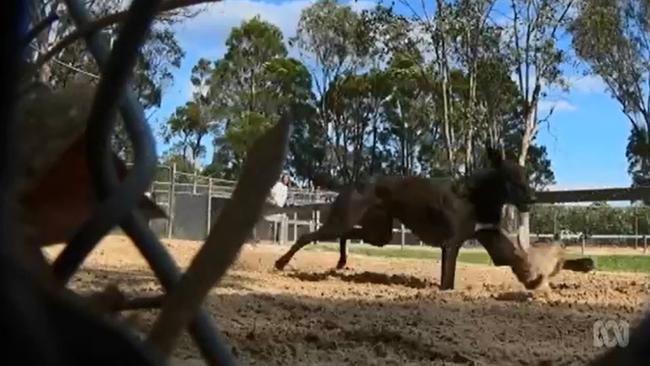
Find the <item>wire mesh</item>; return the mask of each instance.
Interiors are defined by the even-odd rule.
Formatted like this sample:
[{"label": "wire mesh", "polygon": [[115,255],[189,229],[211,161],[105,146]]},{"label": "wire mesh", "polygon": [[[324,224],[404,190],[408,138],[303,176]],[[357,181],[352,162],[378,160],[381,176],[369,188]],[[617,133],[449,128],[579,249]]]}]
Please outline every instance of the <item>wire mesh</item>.
[{"label": "wire mesh", "polygon": [[[73,238],[53,264],[54,272],[65,284],[78,269],[82,262],[103,236],[118,225],[129,235],[167,292],[182,277],[173,259],[148,227],[145,219],[134,210],[140,197],[151,184],[156,168],[156,154],[154,137],[144,117],[143,109],[128,86],[128,82],[138,53],[161,2],[152,0],[133,0],[112,51],[100,33],[88,34],[86,38],[87,47],[103,72],[87,124],[88,145],[87,149],[89,168],[92,178],[93,188],[100,203],[90,219]],[[10,195],[13,191],[14,168],[13,164],[15,127],[12,104],[20,73],[10,67],[6,67],[3,73],[9,78],[3,78],[1,110],[3,130],[0,139],[2,166],[0,172],[3,195]],[[190,331],[204,359],[211,365],[234,365],[234,359],[207,312],[199,311],[190,327]],[[110,138],[113,131],[113,118],[118,107],[122,115],[127,133],[135,152],[135,161],[127,176],[119,183],[110,150]],[[2,34],[4,38],[11,41],[3,43],[10,52],[2,52],[9,58],[23,56],[16,51],[24,47],[17,47],[38,30],[26,31],[29,18],[24,2],[10,2],[11,5],[22,5],[21,9],[5,9],[12,22],[2,22],[14,28]],[[80,0],[65,0],[65,5],[77,28],[81,28],[93,21],[89,11]],[[2,200],[1,220],[2,240],[1,250],[10,248],[7,244],[12,242],[10,219],[12,207],[5,203],[12,200]],[[3,250],[0,254],[3,262],[11,262],[11,254]],[[21,65],[21,59],[10,60],[9,66]],[[2,281],[9,279],[8,275],[2,277]],[[79,353],[86,351],[80,347]],[[55,364],[51,359],[47,364]]]},{"label": "wire mesh", "polygon": [[[38,339],[24,329],[46,328],[47,324],[38,324],[35,317],[14,319],[12,325],[22,325],[22,327],[5,327],[8,314],[25,315],[37,300],[26,297],[34,294],[27,288],[16,287],[12,280],[16,275],[14,259],[15,237],[10,226],[12,211],[11,206],[16,165],[15,159],[16,123],[13,110],[19,75],[19,58],[27,31],[28,15],[23,1],[9,1],[0,15],[0,54],[7,61],[0,70],[3,82],[0,86],[0,184],[0,283],[4,299],[0,303],[1,314],[0,327],[4,331],[15,331],[3,345],[3,351],[10,350],[13,354],[22,353],[22,364],[60,364],[46,357],[55,351],[47,348],[48,340],[45,333],[38,333],[42,337]],[[116,82],[114,93],[98,104],[106,103],[103,108],[114,109],[118,99],[122,96],[121,107],[126,125],[134,130],[131,139],[145,157],[137,161],[128,177],[135,183],[118,185],[115,178],[114,167],[107,162],[105,151],[97,156],[98,160],[91,162],[95,188],[100,198],[127,197],[142,193],[151,180],[153,168],[146,154],[155,155],[155,151],[150,143],[152,136],[141,116],[137,112],[139,106],[128,90],[122,95],[120,83]],[[111,216],[102,213],[111,206],[103,205],[97,211],[90,222],[104,221],[105,226],[115,226],[119,221],[151,265],[164,287],[169,288],[178,280],[179,273],[173,260],[146,226],[142,217],[132,211],[136,203],[132,200],[123,202],[126,213]],[[210,364],[232,364],[232,360],[204,312],[200,313],[195,321],[194,332],[203,353]],[[600,364],[639,364],[648,358],[648,349],[643,342],[649,337],[650,319],[646,317],[627,348],[617,348],[607,354],[620,356],[616,361],[604,359]],[[79,27],[83,22],[85,8],[78,1],[70,0],[66,2],[71,10],[76,6],[81,15],[75,20]],[[108,55],[107,48],[95,40],[94,36],[89,38],[89,44],[95,42],[99,45],[94,55],[102,65],[100,53]],[[143,11],[154,9],[159,2],[135,0],[133,5],[140,5]],[[137,17],[135,6],[129,19],[146,23],[154,16],[151,12],[146,16]],[[105,141],[112,128],[105,128],[97,132],[96,141]],[[110,73],[104,73],[101,78],[108,84],[111,79]],[[90,240],[82,243],[92,247],[97,241]],[[106,149],[98,144],[90,152]],[[83,345],[77,343],[79,353],[85,352]],[[102,237],[101,224],[98,233],[89,232]],[[145,33],[148,26],[144,26],[140,30]],[[137,52],[138,45],[130,51]],[[67,329],[70,334],[77,329]],[[105,359],[107,365],[111,360]]]}]

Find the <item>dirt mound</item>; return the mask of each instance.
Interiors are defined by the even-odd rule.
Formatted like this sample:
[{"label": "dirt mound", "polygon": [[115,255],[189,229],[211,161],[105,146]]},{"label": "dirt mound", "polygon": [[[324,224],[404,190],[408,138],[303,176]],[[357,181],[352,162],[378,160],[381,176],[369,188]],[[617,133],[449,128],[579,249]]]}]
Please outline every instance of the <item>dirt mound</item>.
[{"label": "dirt mound", "polygon": [[371,284],[390,285],[396,285],[419,289],[438,286],[430,281],[412,276],[403,274],[389,274],[366,271],[359,273],[354,273],[348,274],[333,270],[319,273],[315,272],[294,272],[287,275],[288,277],[298,279],[302,281],[323,281],[334,278],[347,282]]}]

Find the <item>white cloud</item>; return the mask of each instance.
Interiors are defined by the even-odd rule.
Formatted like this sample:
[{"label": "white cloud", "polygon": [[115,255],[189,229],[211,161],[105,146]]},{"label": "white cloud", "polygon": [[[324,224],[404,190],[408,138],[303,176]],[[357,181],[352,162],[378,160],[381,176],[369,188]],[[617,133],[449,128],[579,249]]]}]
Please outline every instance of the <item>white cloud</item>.
[{"label": "white cloud", "polygon": [[363,0],[356,0],[354,1],[353,1],[348,4],[351,8],[354,11],[358,13],[362,12],[364,10],[368,10],[373,8],[377,5],[377,1]]},{"label": "white cloud", "polygon": [[604,93],[606,90],[606,86],[603,80],[598,76],[589,75],[587,76],[569,78],[568,80],[570,89],[578,92],[587,94],[598,93]]},{"label": "white cloud", "polygon": [[[226,0],[222,2],[204,5],[204,11],[194,18],[190,19],[182,24],[176,26],[178,36],[183,44],[200,49],[210,49],[212,54],[216,51],[217,55],[208,55],[212,57],[218,57],[225,47],[224,43],[233,28],[239,26],[242,22],[250,19],[258,15],[264,20],[276,25],[282,32],[286,39],[295,35],[301,11],[315,2],[314,0],[299,0],[276,2],[248,0]],[[353,2],[349,4],[355,11],[372,8],[376,4],[370,0]]]},{"label": "white cloud", "polygon": [[539,102],[538,109],[540,113],[544,114],[550,112],[552,108],[554,112],[569,112],[577,110],[577,107],[568,101],[566,100],[560,99],[558,100],[543,100]]},{"label": "white cloud", "polygon": [[[258,0],[226,0],[222,2],[205,4],[192,7],[192,10],[204,10],[196,16],[174,25],[174,29],[182,49],[187,53],[179,70],[175,70],[174,77],[174,85],[166,90],[161,107],[163,116],[171,113],[176,105],[180,105],[191,98],[194,88],[189,79],[190,69],[201,57],[213,60],[223,57],[226,50],[225,43],[233,27],[240,26],[242,22],[259,15],[261,19],[273,24],[281,30],[286,40],[295,35],[302,10],[313,4],[316,0],[288,0],[280,1]],[[356,12],[376,6],[375,0],[366,0],[354,1],[350,0],[341,3],[349,6]],[[290,56],[296,57],[295,50],[289,49]]]},{"label": "white cloud", "polygon": [[291,36],[295,31],[301,10],[313,3],[311,1],[303,0],[272,3],[263,1],[241,0],[228,0],[221,2],[207,5],[206,10],[194,18],[185,23],[182,31],[185,35],[196,36],[205,35],[205,43],[216,42],[223,44],[233,27],[239,26],[241,22],[252,18],[258,15],[263,19],[270,22],[279,27],[286,36]]}]

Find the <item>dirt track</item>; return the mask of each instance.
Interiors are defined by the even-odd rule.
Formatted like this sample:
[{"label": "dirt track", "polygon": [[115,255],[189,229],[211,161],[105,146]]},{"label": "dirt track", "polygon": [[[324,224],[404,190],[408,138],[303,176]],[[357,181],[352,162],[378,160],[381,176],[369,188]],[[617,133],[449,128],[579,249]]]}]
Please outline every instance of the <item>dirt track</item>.
[{"label": "dirt track", "polygon": [[[552,281],[553,293],[527,296],[508,268],[500,268],[459,264],[454,292],[441,292],[437,289],[440,262],[429,260],[383,259],[351,255],[348,264],[354,268],[337,272],[331,271],[337,260],[337,253],[301,251],[282,274],[272,270],[272,264],[285,248],[269,245],[247,246],[223,283],[212,292],[207,304],[243,365],[424,365],[580,365],[600,351],[593,346],[593,322],[598,319],[624,319],[633,324],[644,310],[650,283],[645,275],[597,273],[585,274],[562,273]],[[159,291],[159,287],[138,253],[124,237],[115,236],[104,239],[72,284],[81,291],[98,290],[114,281],[128,294]],[[196,243],[175,241],[166,244],[180,265],[186,266],[198,247]],[[155,311],[125,313],[125,319],[144,331],[149,328]],[[178,359],[197,358],[198,352],[186,335],[176,353]]]}]

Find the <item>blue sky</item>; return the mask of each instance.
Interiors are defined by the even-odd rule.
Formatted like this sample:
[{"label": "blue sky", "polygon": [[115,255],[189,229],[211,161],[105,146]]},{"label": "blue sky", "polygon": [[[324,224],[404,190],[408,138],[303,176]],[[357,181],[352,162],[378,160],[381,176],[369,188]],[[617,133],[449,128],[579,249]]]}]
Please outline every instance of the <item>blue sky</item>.
[{"label": "blue sky", "polygon": [[[629,123],[616,101],[608,95],[601,80],[595,77],[584,76],[577,70],[568,69],[568,78],[572,87],[570,92],[552,91],[539,107],[547,111],[553,105],[555,110],[548,124],[540,127],[537,141],[547,147],[557,182],[556,189],[597,188],[629,185],[625,148],[629,131]],[[159,123],[167,118],[177,106],[183,104],[190,98],[191,92],[189,77],[192,66],[202,57],[215,60],[225,53],[225,41],[232,27],[237,26],[243,21],[259,14],[261,18],[274,24],[282,30],[286,38],[294,35],[301,10],[314,2],[306,0],[280,1],[232,0],[209,5],[206,11],[197,17],[176,26],[177,36],[186,55],[179,70],[174,71],[174,81],[165,91],[161,107],[153,116],[153,120]],[[352,5],[357,9],[373,6],[375,1],[358,1]],[[160,141],[158,147],[160,154],[167,147]],[[207,158],[211,156],[211,146],[208,146]]]}]

